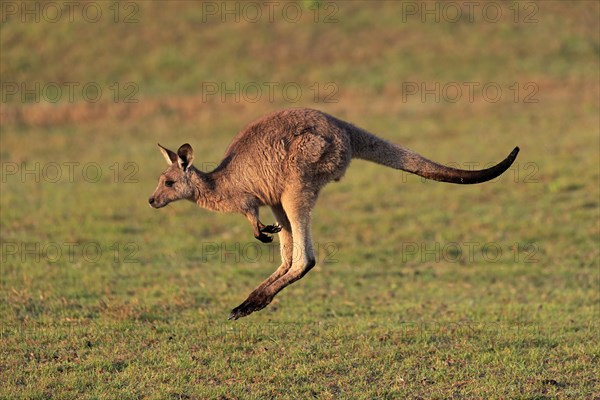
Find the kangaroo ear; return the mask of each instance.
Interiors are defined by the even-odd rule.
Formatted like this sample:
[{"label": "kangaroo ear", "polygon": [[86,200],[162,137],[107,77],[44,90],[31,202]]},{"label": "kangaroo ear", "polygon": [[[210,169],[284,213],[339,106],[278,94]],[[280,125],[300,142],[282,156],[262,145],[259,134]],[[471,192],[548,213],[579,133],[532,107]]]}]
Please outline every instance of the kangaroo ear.
[{"label": "kangaroo ear", "polygon": [[186,171],[188,167],[192,164],[194,156],[192,146],[187,143],[181,146],[177,151],[178,161],[179,166],[185,171]]},{"label": "kangaroo ear", "polygon": [[177,162],[178,158],[177,154],[170,150],[162,146],[158,143],[157,143],[162,154],[169,165],[173,164],[171,163]]}]

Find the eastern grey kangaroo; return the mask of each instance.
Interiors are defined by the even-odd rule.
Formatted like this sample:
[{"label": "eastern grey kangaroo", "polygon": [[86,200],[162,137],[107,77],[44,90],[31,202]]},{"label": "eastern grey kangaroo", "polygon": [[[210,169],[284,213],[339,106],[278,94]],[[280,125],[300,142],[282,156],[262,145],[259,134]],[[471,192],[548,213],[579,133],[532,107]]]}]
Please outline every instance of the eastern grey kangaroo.
[{"label": "eastern grey kangaroo", "polygon": [[[155,208],[161,208],[176,200],[187,199],[209,210],[241,213],[249,220],[255,238],[263,242],[271,242],[273,233],[279,233],[282,262],[278,269],[256,288],[241,305],[232,310],[229,319],[238,319],[267,306],[278,292],[304,276],[315,264],[311,234],[311,213],[321,189],[329,182],[341,179],[353,158],[363,159],[434,180],[459,184],[473,184],[488,181],[500,175],[510,167],[519,152],[518,146],[500,163],[490,168],[476,171],[450,168],[429,160],[406,148],[389,142],[349,123],[314,109],[288,109],[269,114],[250,124],[236,136],[226,151],[224,159],[216,169],[207,173],[197,170],[192,164],[194,157],[192,147],[187,143],[182,145],[176,153],[158,145],[169,166],[159,179],[158,187],[149,199],[149,204]],[[259,219],[259,206],[269,206],[277,221],[275,225],[264,225]]]}]

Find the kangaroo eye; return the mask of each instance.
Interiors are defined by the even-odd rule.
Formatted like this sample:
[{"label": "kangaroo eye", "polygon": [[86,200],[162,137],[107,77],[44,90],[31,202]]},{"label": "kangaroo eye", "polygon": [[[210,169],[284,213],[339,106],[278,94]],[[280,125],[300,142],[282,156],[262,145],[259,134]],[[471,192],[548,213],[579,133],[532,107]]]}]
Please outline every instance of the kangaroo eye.
[{"label": "kangaroo eye", "polygon": [[165,180],[165,186],[170,187],[172,187],[175,182],[171,180],[167,180],[166,182]]}]

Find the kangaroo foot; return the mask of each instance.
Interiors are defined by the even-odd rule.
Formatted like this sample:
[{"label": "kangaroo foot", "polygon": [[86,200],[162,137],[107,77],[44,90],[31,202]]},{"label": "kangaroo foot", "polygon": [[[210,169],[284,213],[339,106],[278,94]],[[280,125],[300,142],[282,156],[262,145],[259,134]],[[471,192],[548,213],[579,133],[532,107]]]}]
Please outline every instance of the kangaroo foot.
[{"label": "kangaroo foot", "polygon": [[240,318],[248,315],[255,311],[261,310],[267,306],[271,302],[272,298],[263,294],[256,294],[252,293],[244,302],[237,307],[232,310],[227,320],[236,320]]}]

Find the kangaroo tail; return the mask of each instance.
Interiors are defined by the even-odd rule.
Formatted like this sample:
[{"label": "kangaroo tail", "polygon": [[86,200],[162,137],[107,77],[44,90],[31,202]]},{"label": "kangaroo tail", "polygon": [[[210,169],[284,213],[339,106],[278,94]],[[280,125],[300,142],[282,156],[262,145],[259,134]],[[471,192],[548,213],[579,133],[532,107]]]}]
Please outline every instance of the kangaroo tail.
[{"label": "kangaroo tail", "polygon": [[496,165],[482,170],[463,170],[445,166],[430,160],[404,147],[391,143],[353,125],[346,123],[344,127],[349,136],[353,151],[353,157],[370,161],[393,168],[403,170],[433,180],[458,184],[474,184],[488,181],[497,177],[507,170],[513,163],[519,151],[519,147],[515,147],[513,151],[502,161]]}]

